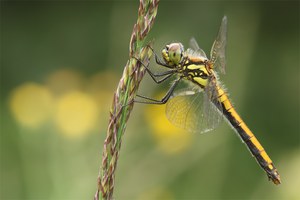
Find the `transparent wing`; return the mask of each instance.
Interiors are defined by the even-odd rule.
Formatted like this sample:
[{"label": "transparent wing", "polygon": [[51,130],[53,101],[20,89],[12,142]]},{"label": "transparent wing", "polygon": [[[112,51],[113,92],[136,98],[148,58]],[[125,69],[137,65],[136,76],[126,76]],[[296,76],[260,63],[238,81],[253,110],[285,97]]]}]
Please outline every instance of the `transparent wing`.
[{"label": "transparent wing", "polygon": [[166,106],[166,115],[170,122],[179,127],[191,132],[197,132],[204,133],[209,131],[217,127],[222,120],[222,116],[217,110],[215,106],[211,101],[209,96],[207,96],[206,92],[194,91],[185,91],[177,94],[169,100]]},{"label": "transparent wing", "polygon": [[[217,86],[216,80],[214,81],[209,80],[207,85],[204,90],[205,93],[204,98],[204,114],[210,123],[210,126],[213,128],[217,127],[223,119],[223,107],[221,103],[219,102],[218,97]],[[212,76],[208,78],[212,80]]]},{"label": "transparent wing", "polygon": [[213,44],[210,54],[210,58],[211,60],[214,64],[215,68],[219,68],[219,69],[224,75],[225,71],[226,60],[225,57],[225,50],[227,41],[227,18],[228,17],[224,16],[216,39]]},{"label": "transparent wing", "polygon": [[191,38],[190,41],[190,51],[193,52],[194,56],[198,56],[202,57],[207,58],[206,54],[205,53],[199,46],[196,40],[194,39],[196,38]]}]

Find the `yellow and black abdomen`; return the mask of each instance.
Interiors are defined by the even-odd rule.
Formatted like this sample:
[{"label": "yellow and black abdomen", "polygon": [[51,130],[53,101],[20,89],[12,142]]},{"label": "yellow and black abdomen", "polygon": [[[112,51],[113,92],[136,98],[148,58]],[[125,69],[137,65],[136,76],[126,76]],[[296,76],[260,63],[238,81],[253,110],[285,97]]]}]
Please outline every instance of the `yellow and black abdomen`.
[{"label": "yellow and black abdomen", "polygon": [[217,91],[218,97],[217,102],[219,103],[215,103],[215,104],[219,110],[223,113],[226,118],[231,125],[238,134],[242,140],[247,146],[253,156],[254,156],[258,163],[267,174],[270,180],[271,179],[276,185],[281,183],[280,182],[280,177],[278,172],[271,160],[264,149],[260,143],[254,135],[241,118],[233,107],[226,93],[221,87],[217,86]]}]

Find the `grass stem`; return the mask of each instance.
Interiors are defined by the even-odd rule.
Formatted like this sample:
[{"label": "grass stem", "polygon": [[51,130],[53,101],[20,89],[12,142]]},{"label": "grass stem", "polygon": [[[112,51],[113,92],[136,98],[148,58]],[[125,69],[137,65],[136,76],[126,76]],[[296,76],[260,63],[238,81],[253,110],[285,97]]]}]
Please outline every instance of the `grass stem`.
[{"label": "grass stem", "polygon": [[129,47],[129,59],[124,69],[122,77],[114,94],[112,106],[110,110],[110,116],[106,138],[104,142],[104,147],[102,157],[102,163],[99,172],[98,179],[98,187],[95,195],[94,200],[104,199],[109,200],[113,198],[114,185],[115,179],[115,173],[120,152],[122,140],[126,127],[126,125],[133,107],[133,101],[140,83],[145,73],[145,71],[141,64],[136,58],[137,58],[145,64],[148,64],[152,55],[152,51],[145,43],[145,39],[152,27],[156,17],[159,0],[140,0],[140,3],[138,11],[138,18],[136,24],[134,25]]}]

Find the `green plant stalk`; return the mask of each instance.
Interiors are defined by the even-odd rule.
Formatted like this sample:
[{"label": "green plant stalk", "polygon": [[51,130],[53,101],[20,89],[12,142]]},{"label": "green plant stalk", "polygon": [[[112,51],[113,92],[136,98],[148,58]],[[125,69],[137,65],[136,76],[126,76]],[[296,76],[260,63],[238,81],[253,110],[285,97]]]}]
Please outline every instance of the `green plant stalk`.
[{"label": "green plant stalk", "polygon": [[106,139],[105,138],[101,165],[98,176],[98,187],[93,200],[105,199],[105,200],[113,198],[115,176],[115,172],[120,151],[122,139],[126,128],[126,124],[128,120],[133,107],[133,100],[139,85],[145,73],[145,71],[141,64],[136,58],[137,58],[145,64],[148,64],[152,55],[152,51],[148,46],[144,47],[145,39],[153,25],[157,12],[159,0],[140,0],[140,3],[138,13],[138,18],[136,24],[134,25],[129,47],[130,47],[129,58],[125,67],[117,89],[114,94],[112,106],[110,110],[110,116]]}]

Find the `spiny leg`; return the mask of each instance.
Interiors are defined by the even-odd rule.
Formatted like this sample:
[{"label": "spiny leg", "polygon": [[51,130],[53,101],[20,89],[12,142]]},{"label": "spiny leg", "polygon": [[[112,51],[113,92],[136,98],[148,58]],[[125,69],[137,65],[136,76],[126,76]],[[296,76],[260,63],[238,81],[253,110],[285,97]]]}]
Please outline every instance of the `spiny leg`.
[{"label": "spiny leg", "polygon": [[141,101],[135,100],[133,101],[137,103],[150,104],[165,104],[169,99],[173,93],[176,87],[180,81],[183,77],[180,77],[176,80],[175,80],[163,98],[160,100],[155,99],[148,97],[140,95],[135,95],[143,99],[148,100],[146,101]]},{"label": "spiny leg", "polygon": [[[154,82],[158,84],[166,80],[171,77],[171,76],[177,72],[177,71],[178,70],[174,69],[160,73],[153,73],[148,66],[147,66],[141,61],[137,58],[134,58],[137,60],[141,63],[149,74],[151,78],[152,78]],[[163,79],[157,80],[156,77],[163,77],[161,76],[166,76],[162,78]]]},{"label": "spiny leg", "polygon": [[[157,74],[153,73],[145,64],[138,59],[136,58],[145,68],[151,77],[156,83],[160,83],[166,80],[178,71],[173,67],[168,65],[164,62],[160,60],[160,59],[151,46],[148,45],[148,46],[152,51],[154,53],[156,62],[157,64],[165,67],[171,69],[171,70]],[[140,95],[136,95],[136,96],[146,100],[149,100],[147,101],[139,101],[134,99],[134,102],[138,103],[151,104],[165,104],[169,99],[170,98],[179,82],[183,77],[180,77],[176,80],[175,80],[171,86],[168,91],[165,95],[161,100],[157,100],[152,98]],[[156,80],[156,77],[160,77],[162,76],[166,76],[159,80]]]},{"label": "spiny leg", "polygon": [[155,56],[155,60],[157,64],[165,67],[170,69],[174,69],[174,67],[170,66],[166,63],[160,59],[160,58],[156,53],[153,48],[149,45],[147,46],[151,49]]}]

